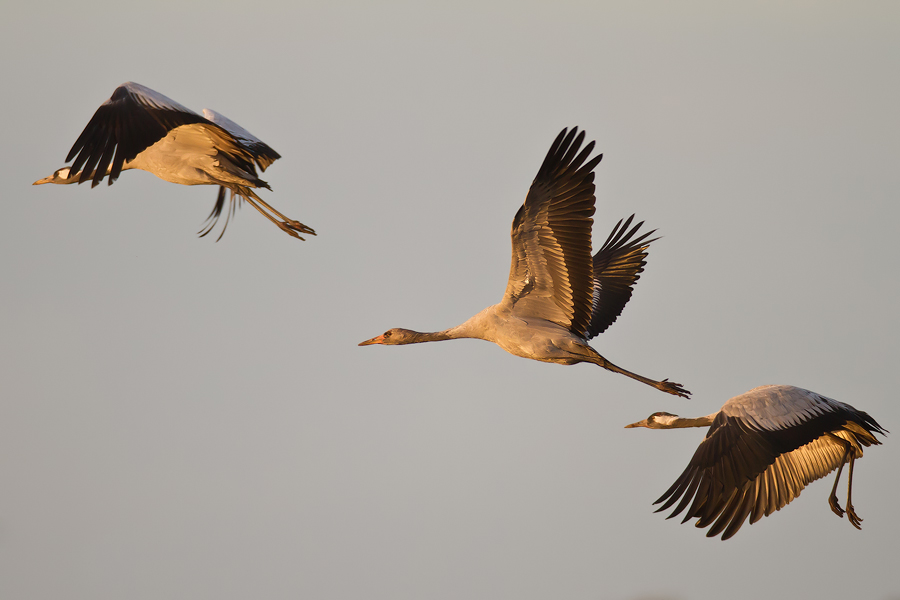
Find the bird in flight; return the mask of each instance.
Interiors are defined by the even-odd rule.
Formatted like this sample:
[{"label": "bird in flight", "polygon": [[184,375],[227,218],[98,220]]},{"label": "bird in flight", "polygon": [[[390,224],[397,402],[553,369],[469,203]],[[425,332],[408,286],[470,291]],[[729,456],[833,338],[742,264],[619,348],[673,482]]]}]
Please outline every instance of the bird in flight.
[{"label": "bird in flight", "polygon": [[[626,428],[644,427],[654,429],[710,427],[682,475],[655,504],[666,502],[656,512],[664,511],[680,500],[668,519],[687,509],[682,524],[695,517],[697,528],[711,527],[706,536],[713,537],[721,533],[723,541],[733,536],[749,516],[751,525],[787,505],[810,483],[838,469],[828,501],[832,511],[840,517],[846,513],[851,524],[860,530],[862,520],[856,513],[851,501],[854,461],[863,456],[863,447],[882,444],[873,435],[887,433],[873,418],[849,405],[808,390],[788,385],[768,385],[755,388],[727,401],[718,412],[699,418],[682,418],[666,412],[656,412],[643,421],[630,424]],[[836,492],[842,469],[849,461],[849,471],[846,510],[839,505]]]},{"label": "bird in flight", "polygon": [[252,188],[272,188],[257,176],[256,166],[264,170],[281,155],[246,130],[215,111],[204,109],[203,117],[155,91],[134,82],[127,82],[116,89],[110,98],[99,107],[67,155],[66,162],[75,161],[33,184],[66,184],[90,182],[94,188],[106,177],[110,186],[124,170],[137,169],[149,172],[166,181],[184,185],[220,185],[216,203],[200,233],[201,238],[211,232],[223,212],[228,190],[230,206],[220,239],[237,204],[244,199],[287,234],[302,240],[301,234],[315,235],[315,231],[304,224],[286,217],[261,199]]},{"label": "bird in flight", "polygon": [[511,354],[540,361],[569,365],[587,362],[624,375],[671,394],[688,397],[690,393],[677,383],[650,379],[616,366],[591,347],[587,341],[606,330],[620,315],[645,264],[649,244],[657,238],[647,239],[654,231],[638,234],[643,222],[631,227],[633,216],[617,224],[599,251],[591,256],[591,231],[595,209],[594,169],[602,158],[602,154],[588,159],[594,148],[593,140],[582,149],[585,133],[565,129],[557,136],[512,223],[512,260],[506,291],[500,303],[483,310],[459,326],[433,333],[423,333],[397,327],[358,345],[399,345],[464,338],[475,338],[493,342]]}]

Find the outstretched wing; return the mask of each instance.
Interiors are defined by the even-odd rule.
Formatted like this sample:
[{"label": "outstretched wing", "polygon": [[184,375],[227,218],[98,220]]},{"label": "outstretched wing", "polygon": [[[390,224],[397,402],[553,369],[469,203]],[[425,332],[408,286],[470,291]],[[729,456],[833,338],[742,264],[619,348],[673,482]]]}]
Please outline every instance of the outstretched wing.
[{"label": "outstretched wing", "polygon": [[73,146],[66,158],[66,162],[75,159],[71,167],[72,174],[81,171],[80,184],[92,178],[92,187],[99,185],[112,162],[108,180],[110,185],[117,179],[125,162],[133,159],[142,151],[166,136],[170,130],[182,125],[197,123],[210,123],[206,119],[163,95],[134,82],[127,82],[117,88],[110,98],[99,107]]},{"label": "outstretched wing", "polygon": [[508,285],[501,304],[523,317],[531,316],[548,320],[579,334],[585,331],[590,321],[593,302],[593,276],[591,252],[591,229],[595,207],[593,170],[602,158],[602,154],[588,160],[595,144],[591,142],[580,151],[585,135],[574,127],[571,131],[563,130],[553,143],[531,187],[524,203],[515,216],[511,229],[512,257]]},{"label": "outstretched wing", "polygon": [[645,239],[656,231],[654,230],[644,233],[635,239],[634,237],[644,222],[639,223],[629,230],[634,214],[624,222],[619,221],[600,250],[593,256],[593,272],[594,282],[592,312],[590,322],[585,333],[585,338],[590,339],[603,332],[616,320],[631,297],[633,288],[646,263],[648,245],[659,238]]},{"label": "outstretched wing", "polygon": [[246,130],[226,117],[210,109],[204,108],[203,115],[205,118],[226,130],[238,141],[243,145],[252,156],[262,171],[265,171],[268,166],[281,157],[276,151]]},{"label": "outstretched wing", "polygon": [[713,525],[706,535],[712,537],[722,533],[723,540],[735,535],[749,515],[752,524],[790,503],[808,484],[826,475],[842,464],[848,445],[861,453],[860,445],[880,444],[871,433],[884,431],[867,414],[844,404],[792,386],[765,386],[732,399],[723,407],[684,472],[656,503],[666,502],[657,512],[666,510],[680,500],[668,519],[687,509],[682,523],[696,517],[696,527],[703,528]]}]

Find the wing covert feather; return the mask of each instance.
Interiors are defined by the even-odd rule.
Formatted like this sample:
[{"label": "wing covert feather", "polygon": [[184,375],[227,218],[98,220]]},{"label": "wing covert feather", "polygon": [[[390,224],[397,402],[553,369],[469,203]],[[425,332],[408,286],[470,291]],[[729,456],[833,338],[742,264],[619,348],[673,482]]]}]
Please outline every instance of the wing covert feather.
[{"label": "wing covert feather", "polygon": [[260,169],[263,171],[275,161],[282,156],[261,140],[242,127],[226,117],[208,108],[203,108],[203,114],[205,118],[229,132],[253,157]]}]

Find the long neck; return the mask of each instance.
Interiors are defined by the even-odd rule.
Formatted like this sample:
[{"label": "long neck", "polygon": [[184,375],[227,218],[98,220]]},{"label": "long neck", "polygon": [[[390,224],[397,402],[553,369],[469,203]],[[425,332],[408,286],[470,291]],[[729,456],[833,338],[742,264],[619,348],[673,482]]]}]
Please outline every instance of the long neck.
[{"label": "long neck", "polygon": [[406,338],[404,343],[408,344],[455,339],[473,338],[478,339],[484,339],[483,335],[479,335],[480,331],[477,327],[472,327],[472,318],[470,320],[460,325],[436,332],[419,332],[411,330],[406,330]]},{"label": "long neck", "polygon": [[419,332],[408,330],[407,339],[404,343],[408,344],[448,340],[459,336],[450,335],[448,330],[437,332]]},{"label": "long neck", "polygon": [[411,330],[404,330],[404,339],[402,343],[407,344],[468,338],[495,341],[492,335],[494,328],[494,307],[488,307],[461,324],[438,332],[419,332]]},{"label": "long neck", "polygon": [[657,428],[664,429],[680,428],[701,427],[709,427],[712,423],[717,413],[713,413],[713,414],[701,417],[693,418],[671,417],[667,417],[665,421],[660,421],[656,422]]}]

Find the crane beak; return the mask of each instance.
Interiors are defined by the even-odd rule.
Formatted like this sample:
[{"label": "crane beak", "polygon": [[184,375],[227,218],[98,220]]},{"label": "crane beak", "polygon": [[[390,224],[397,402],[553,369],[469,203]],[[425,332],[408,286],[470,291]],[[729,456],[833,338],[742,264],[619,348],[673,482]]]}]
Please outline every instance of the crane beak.
[{"label": "crane beak", "polygon": [[359,346],[364,346],[376,344],[384,344],[384,334],[377,336],[368,340],[362,342],[357,345]]},{"label": "crane beak", "polygon": [[630,424],[629,424],[623,427],[625,428],[645,427],[649,427],[648,423],[648,419],[644,419],[644,420]]},{"label": "crane beak", "polygon": [[49,183],[52,181],[53,175],[37,180],[31,185],[37,185]]}]

